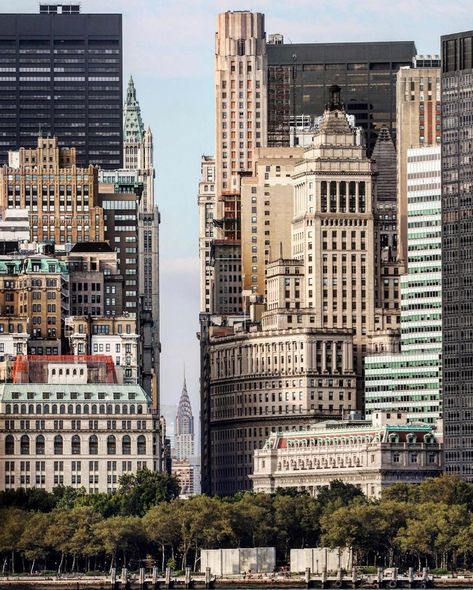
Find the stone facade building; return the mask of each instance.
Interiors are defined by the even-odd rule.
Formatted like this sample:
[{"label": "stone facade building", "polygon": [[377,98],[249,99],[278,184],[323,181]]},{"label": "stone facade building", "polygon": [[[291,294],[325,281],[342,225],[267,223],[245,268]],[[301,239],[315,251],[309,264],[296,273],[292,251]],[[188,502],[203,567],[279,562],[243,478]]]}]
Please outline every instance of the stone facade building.
[{"label": "stone facade building", "polygon": [[71,316],[66,319],[66,327],[65,334],[68,338],[71,353],[75,355],[100,354],[110,355],[115,365],[115,369],[119,377],[119,382],[127,384],[134,384],[139,383],[139,336],[137,332],[136,314],[128,314],[123,316],[107,317]]},{"label": "stone facade building", "polygon": [[59,147],[57,138],[39,136],[37,142],[37,148],[22,148],[17,152],[9,152],[9,163],[0,169],[0,208],[5,209],[25,209],[29,210],[30,230],[30,240],[36,242],[52,241],[58,244],[74,244],[80,241],[104,241],[104,226],[103,211],[98,202],[98,192],[97,169],[91,165],[84,168],[76,166],[76,149]]},{"label": "stone facade building", "polygon": [[353,419],[336,422],[320,422],[301,432],[279,432],[271,434],[262,449],[255,451],[255,467],[251,478],[255,492],[273,493],[279,488],[295,488],[316,495],[319,489],[328,485],[335,479],[357,486],[369,497],[379,497],[383,489],[395,483],[419,483],[425,478],[436,476],[442,472],[442,441],[438,432],[430,425],[420,423],[408,424],[404,415],[395,413],[374,413],[370,420]]},{"label": "stone facade building", "polygon": [[52,383],[52,369],[48,383],[12,383],[0,385],[0,490],[36,487],[50,491],[59,485],[84,488],[89,492],[111,492],[117,489],[120,476],[144,468],[159,470],[159,418],[151,410],[150,397],[137,385],[126,385],[84,382],[84,375],[88,370],[80,358],[70,363],[58,363],[64,373],[69,369],[67,381]]},{"label": "stone facade building", "polygon": [[69,312],[69,273],[65,262],[51,256],[38,254],[11,257],[7,256],[0,257],[0,332],[0,337],[6,332],[17,341],[16,351],[24,350],[24,345],[27,340],[29,354],[60,354],[62,328],[65,318]]}]

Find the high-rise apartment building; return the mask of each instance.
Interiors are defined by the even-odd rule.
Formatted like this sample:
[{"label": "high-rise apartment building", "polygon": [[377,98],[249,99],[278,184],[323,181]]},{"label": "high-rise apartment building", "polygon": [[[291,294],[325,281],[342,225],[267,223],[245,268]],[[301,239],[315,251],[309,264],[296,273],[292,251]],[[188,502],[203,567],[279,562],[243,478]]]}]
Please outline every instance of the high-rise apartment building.
[{"label": "high-rise apartment building", "polygon": [[441,162],[442,172],[442,318],[443,323],[442,346],[442,380],[444,407],[445,465],[447,472],[469,480],[473,480],[473,420],[471,412],[473,401],[473,214],[471,206],[473,191],[471,172],[473,129],[473,103],[470,98],[473,94],[473,31],[469,31],[441,37],[442,64],[441,83],[442,126]]},{"label": "high-rise apartment building", "polygon": [[441,191],[440,174],[440,146],[407,149],[407,229],[408,233],[407,252],[408,272],[401,277],[401,351],[391,355],[385,352],[369,355],[365,358],[365,371],[366,411],[369,415],[379,410],[405,412],[410,423],[420,421],[433,423],[442,416],[441,373],[442,320]]},{"label": "high-rise apartment building", "polygon": [[396,132],[396,101],[395,75],[402,66],[410,66],[416,53],[415,42],[309,43],[305,44],[291,43],[285,44],[281,42],[267,44],[268,82],[268,146],[289,146],[292,122],[305,116],[316,117],[321,115],[330,99],[330,86],[335,84],[341,87],[347,113],[355,115],[357,125],[363,127],[367,138],[368,154],[373,150],[379,130],[386,126],[395,139]]},{"label": "high-rise apartment building", "polygon": [[398,213],[399,217],[398,232],[399,257],[406,263],[407,255],[407,150],[411,148],[440,145],[441,135],[440,78],[440,57],[435,55],[431,56],[419,56],[414,57],[413,67],[402,67],[397,73],[396,96],[397,142],[398,159],[397,164],[398,188]]},{"label": "high-rise apartment building", "polygon": [[76,148],[59,148],[57,138],[44,137],[40,135],[36,137],[36,148],[22,148],[18,151],[9,153],[8,162],[0,170],[0,208],[5,209],[22,209],[28,211],[30,224],[30,240],[37,242],[51,241],[60,244],[74,244],[79,241],[104,241],[104,220],[103,211],[99,203],[98,194],[97,169],[92,165],[82,168],[76,164]]},{"label": "high-rise apartment building", "polygon": [[71,10],[68,4],[45,5],[40,5],[40,14],[2,14],[0,25],[0,55],[2,66],[0,77],[0,120],[3,133],[0,143],[0,161],[6,162],[8,150],[17,150],[20,146],[35,147],[38,132],[57,137],[60,145],[75,146],[79,167],[95,164],[103,168],[116,168],[122,165],[122,131],[121,120],[122,98],[122,18],[120,14],[80,14],[78,10]]},{"label": "high-rise apartment building", "polygon": [[265,279],[266,265],[277,257],[287,258],[291,257],[291,226],[293,214],[293,185],[292,176],[297,161],[303,157],[303,148],[256,148],[253,174],[242,178],[241,187],[241,247],[242,269],[242,287],[244,292],[264,296],[266,292]]}]

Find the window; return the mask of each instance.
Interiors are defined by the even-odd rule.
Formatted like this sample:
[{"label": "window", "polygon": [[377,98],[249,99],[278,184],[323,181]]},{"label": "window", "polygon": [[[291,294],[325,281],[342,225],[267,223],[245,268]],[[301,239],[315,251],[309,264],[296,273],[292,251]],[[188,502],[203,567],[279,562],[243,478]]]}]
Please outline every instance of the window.
[{"label": "window", "polygon": [[56,435],[54,438],[54,454],[57,455],[62,455],[63,453],[63,439],[61,435]]},{"label": "window", "polygon": [[109,435],[107,438],[107,454],[112,455],[116,454],[116,439],[114,435]]},{"label": "window", "polygon": [[29,436],[25,435],[23,435],[20,440],[20,453],[23,455],[29,455],[30,451],[30,443]]},{"label": "window", "polygon": [[43,435],[38,435],[35,442],[36,452],[37,455],[44,455],[45,453],[45,439]]},{"label": "window", "polygon": [[78,435],[74,435],[71,440],[71,451],[73,455],[77,455],[80,454],[81,450],[81,443],[80,438]]},{"label": "window", "polygon": [[91,435],[89,438],[89,454],[92,455],[97,455],[98,453],[98,439],[96,435]]},{"label": "window", "polygon": [[130,436],[126,435],[125,435],[122,440],[122,454],[125,455],[130,455],[131,453],[131,441]]},{"label": "window", "polygon": [[144,435],[140,435],[137,439],[137,453],[138,455],[142,455],[146,454],[146,439]]},{"label": "window", "polygon": [[14,439],[13,435],[7,435],[5,439],[5,454],[8,455],[13,455],[14,453]]}]

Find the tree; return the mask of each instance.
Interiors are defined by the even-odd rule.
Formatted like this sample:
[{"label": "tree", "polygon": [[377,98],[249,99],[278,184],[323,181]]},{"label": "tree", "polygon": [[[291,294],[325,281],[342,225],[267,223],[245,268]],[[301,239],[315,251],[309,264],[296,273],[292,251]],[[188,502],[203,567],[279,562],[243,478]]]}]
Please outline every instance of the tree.
[{"label": "tree", "polygon": [[175,500],[168,503],[164,502],[152,507],[143,518],[144,526],[149,539],[160,546],[162,554],[161,568],[164,572],[166,560],[165,562],[166,547],[172,548],[172,555],[174,555],[174,550],[178,545],[180,541],[180,533],[179,524],[177,518],[177,505],[178,501]]},{"label": "tree", "polygon": [[319,490],[317,498],[320,505],[324,511],[327,510],[332,511],[340,507],[347,506],[356,498],[365,499],[363,492],[357,487],[351,484],[335,479],[330,482],[330,486],[324,486]]},{"label": "tree", "polygon": [[129,555],[139,553],[140,546],[144,545],[146,541],[146,533],[141,518],[132,516],[114,516],[100,521],[95,527],[95,533],[100,542],[104,552],[111,558],[110,568],[116,567],[118,553],[121,552],[123,557],[123,565],[126,566]]},{"label": "tree", "polygon": [[[9,508],[0,511],[0,521],[2,524],[0,528],[0,553],[6,554],[9,553],[11,557],[11,570],[13,574],[15,571],[15,557],[16,553],[19,549],[20,539],[26,524],[27,518],[27,513],[19,508]],[[7,557],[4,558],[3,571],[6,569]]]},{"label": "tree", "polygon": [[239,546],[249,547],[264,546],[268,546],[274,537],[275,531],[273,514],[272,497],[266,494],[257,494],[246,492],[240,496],[239,501],[230,503],[230,521],[232,530]]},{"label": "tree", "polygon": [[130,473],[123,475],[120,479],[120,487],[117,493],[117,499],[120,509],[120,514],[125,515],[133,515],[142,516],[153,506],[163,501],[169,501],[178,497],[180,492],[180,487],[177,478],[166,473],[161,473],[153,472],[147,469],[141,469],[135,474]]},{"label": "tree", "polygon": [[232,529],[230,525],[229,510],[227,505],[222,503],[219,499],[205,496],[197,496],[189,500],[172,503],[176,506],[176,517],[179,523],[180,548],[182,555],[182,570],[188,565],[188,556],[191,549],[195,551],[194,567],[195,567],[199,548],[206,547],[220,546],[232,535]]},{"label": "tree", "polygon": [[19,541],[18,548],[31,563],[30,573],[34,572],[36,562],[39,560],[45,560],[48,554],[48,545],[46,541],[48,529],[50,525],[51,515],[39,512],[29,514]]}]

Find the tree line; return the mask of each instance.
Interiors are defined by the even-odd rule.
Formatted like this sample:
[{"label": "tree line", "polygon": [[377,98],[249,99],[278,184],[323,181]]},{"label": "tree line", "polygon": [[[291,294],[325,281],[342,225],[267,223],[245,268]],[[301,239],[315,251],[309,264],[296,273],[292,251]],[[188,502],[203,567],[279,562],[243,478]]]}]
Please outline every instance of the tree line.
[{"label": "tree line", "polygon": [[320,491],[317,497],[282,488],[272,495],[245,492],[226,498],[198,496],[186,500],[180,499],[178,481],[171,476],[143,470],[137,474],[124,476],[114,494],[86,494],[84,490],[61,487],[50,493],[37,489],[8,491],[0,494],[0,550],[3,572],[38,571],[107,571],[111,568],[149,566],[198,569],[200,550],[206,548],[276,546],[278,564],[288,564],[290,549],[321,546],[351,548],[357,565],[445,568],[467,567],[473,564],[473,485],[449,476],[426,480],[418,485],[396,484],[386,489],[380,499],[370,500],[356,487],[336,480]]}]

